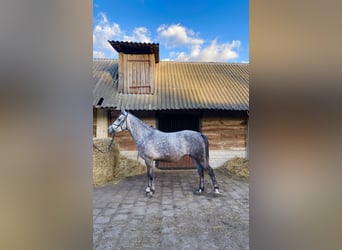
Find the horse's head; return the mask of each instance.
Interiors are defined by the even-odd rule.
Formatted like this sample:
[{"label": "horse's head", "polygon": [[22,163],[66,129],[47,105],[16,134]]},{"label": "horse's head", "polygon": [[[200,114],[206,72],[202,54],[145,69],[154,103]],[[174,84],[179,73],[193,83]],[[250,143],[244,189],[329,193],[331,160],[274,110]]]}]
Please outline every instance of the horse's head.
[{"label": "horse's head", "polygon": [[120,114],[116,120],[109,126],[108,131],[110,134],[118,132],[120,132],[127,129],[127,120],[128,112],[123,109],[122,109]]}]

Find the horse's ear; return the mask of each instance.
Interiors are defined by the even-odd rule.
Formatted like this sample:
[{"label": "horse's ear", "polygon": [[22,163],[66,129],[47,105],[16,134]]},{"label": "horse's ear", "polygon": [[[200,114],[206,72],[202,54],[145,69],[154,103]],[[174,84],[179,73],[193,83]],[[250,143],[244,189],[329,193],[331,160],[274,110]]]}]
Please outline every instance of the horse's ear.
[{"label": "horse's ear", "polygon": [[124,115],[128,114],[127,113],[127,111],[123,108],[121,108],[121,113]]}]

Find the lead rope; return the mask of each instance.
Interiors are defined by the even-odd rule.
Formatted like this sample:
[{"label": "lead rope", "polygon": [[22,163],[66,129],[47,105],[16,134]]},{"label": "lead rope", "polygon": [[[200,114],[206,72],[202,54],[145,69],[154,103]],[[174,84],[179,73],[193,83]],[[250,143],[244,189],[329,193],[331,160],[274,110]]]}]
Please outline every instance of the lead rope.
[{"label": "lead rope", "polygon": [[108,146],[107,151],[104,151],[99,148],[93,143],[93,148],[94,148],[100,152],[102,153],[106,153],[110,151],[112,147],[114,140],[115,133],[114,132],[110,143]]}]

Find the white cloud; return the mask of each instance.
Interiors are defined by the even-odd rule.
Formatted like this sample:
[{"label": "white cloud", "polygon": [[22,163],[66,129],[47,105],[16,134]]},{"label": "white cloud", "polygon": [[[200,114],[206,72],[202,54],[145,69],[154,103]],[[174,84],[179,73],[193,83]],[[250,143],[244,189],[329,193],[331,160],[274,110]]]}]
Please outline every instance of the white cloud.
[{"label": "white cloud", "polygon": [[174,60],[179,61],[193,61],[214,62],[223,62],[235,59],[240,55],[234,50],[240,48],[241,42],[237,40],[234,40],[230,43],[225,43],[219,44],[215,38],[209,45],[205,46],[197,45],[191,46],[189,53],[183,52],[185,51],[174,53],[170,53],[170,56],[174,58]]},{"label": "white cloud", "polygon": [[197,33],[190,29],[179,24],[166,25],[164,24],[157,27],[158,36],[161,43],[163,45],[168,49],[174,49],[181,48],[182,51],[170,51],[168,60],[185,61],[202,61],[211,62],[218,61],[222,62],[237,59],[239,56],[236,50],[240,48],[241,42],[237,40],[233,40],[232,42],[218,43],[217,39],[212,40],[209,44],[204,42],[206,41],[199,37]]},{"label": "white cloud", "polygon": [[120,28],[119,24],[115,23],[111,23],[108,19],[105,13],[101,12],[99,15],[99,19],[94,27],[93,32],[93,57],[102,58],[106,57],[107,58],[117,58],[117,53],[108,42],[108,40],[130,41],[139,42],[151,42],[150,34],[149,30],[145,27],[137,27],[133,30],[131,34],[127,34]]},{"label": "white cloud", "polygon": [[210,45],[202,49],[196,56],[192,57],[192,58],[197,59],[200,61],[226,61],[230,60],[235,59],[238,57],[238,53],[233,50],[239,48],[241,44],[240,41],[234,40],[230,43],[228,43],[218,44],[216,40],[213,40]]},{"label": "white cloud", "polygon": [[105,53],[101,51],[99,51],[93,50],[93,58],[105,58]]},{"label": "white cloud", "polygon": [[[201,38],[199,34],[188,28],[179,24],[170,24],[172,25],[161,24],[157,29],[158,42],[168,50],[169,54],[168,58],[161,58],[161,60],[180,61],[187,61],[224,62],[232,60],[236,60],[239,56],[237,52],[241,45],[240,40],[234,40],[230,42],[219,43],[217,39],[212,40],[208,42]],[[130,32],[126,32],[121,29],[119,24],[110,22],[105,13],[100,12],[98,21],[95,23],[93,31],[93,58],[117,58],[117,53],[108,42],[108,40],[130,41],[150,43],[152,42],[151,33],[146,27],[136,27]]]},{"label": "white cloud", "polygon": [[93,33],[93,41],[94,47],[111,50],[113,49],[107,41],[108,40],[116,39],[122,36],[122,32],[120,28],[119,24],[116,23],[110,24],[106,16],[106,14],[101,12],[99,15],[100,16],[100,20],[94,28]]},{"label": "white cloud", "polygon": [[192,31],[192,30],[180,25],[180,24],[167,25],[163,24],[158,27],[157,30],[159,37],[160,41],[164,43],[164,45],[168,48],[172,48],[180,46],[189,45],[199,45],[203,44],[203,40],[196,37],[196,33]]},{"label": "white cloud", "polygon": [[133,34],[131,36],[127,35],[125,35],[123,40],[126,41],[132,41],[136,42],[137,41],[141,42],[150,43],[151,41],[150,37],[151,35],[149,31],[146,27],[138,27],[133,30]]}]

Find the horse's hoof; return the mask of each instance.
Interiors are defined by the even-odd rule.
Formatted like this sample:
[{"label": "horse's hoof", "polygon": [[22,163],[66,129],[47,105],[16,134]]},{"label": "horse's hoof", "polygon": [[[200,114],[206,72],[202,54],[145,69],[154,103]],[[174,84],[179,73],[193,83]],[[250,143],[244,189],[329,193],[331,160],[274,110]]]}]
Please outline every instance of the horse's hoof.
[{"label": "horse's hoof", "polygon": [[213,195],[216,197],[220,196],[220,193],[218,189],[214,189]]},{"label": "horse's hoof", "polygon": [[146,192],[146,196],[150,198],[154,195],[153,194],[152,192]]},{"label": "horse's hoof", "polygon": [[201,189],[199,189],[195,191],[195,194],[198,195],[202,195],[203,194],[203,190]]}]

